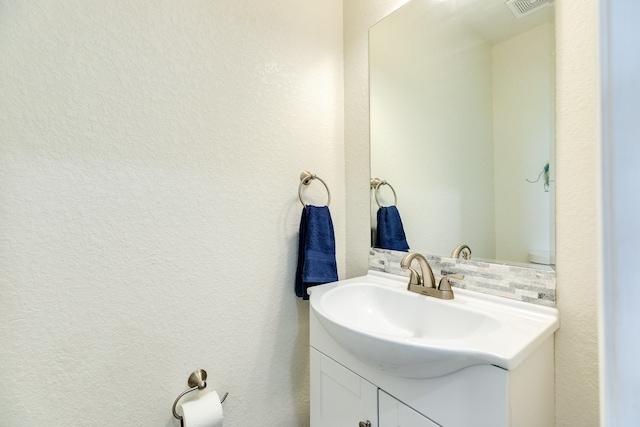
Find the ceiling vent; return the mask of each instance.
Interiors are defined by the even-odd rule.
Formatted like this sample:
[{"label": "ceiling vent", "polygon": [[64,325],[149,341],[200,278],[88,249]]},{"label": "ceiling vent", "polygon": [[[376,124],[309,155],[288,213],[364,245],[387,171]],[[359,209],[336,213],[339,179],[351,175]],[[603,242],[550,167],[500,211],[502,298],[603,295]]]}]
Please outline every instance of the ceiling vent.
[{"label": "ceiling vent", "polygon": [[554,0],[508,0],[506,4],[517,18],[520,18],[539,10],[544,7],[551,6],[554,4]]}]

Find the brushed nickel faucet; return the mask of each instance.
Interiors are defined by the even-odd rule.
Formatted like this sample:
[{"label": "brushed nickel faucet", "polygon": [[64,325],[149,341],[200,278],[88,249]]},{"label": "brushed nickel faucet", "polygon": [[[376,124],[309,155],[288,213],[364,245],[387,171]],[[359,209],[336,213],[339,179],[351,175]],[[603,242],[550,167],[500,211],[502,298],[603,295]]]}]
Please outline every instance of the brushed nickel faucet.
[{"label": "brushed nickel faucet", "polygon": [[465,244],[460,244],[462,245],[457,246],[452,253],[451,258],[458,259],[456,258],[461,258],[465,260],[470,260],[472,252],[469,246]]},{"label": "brushed nickel faucet", "polygon": [[[428,262],[424,256],[418,253],[409,253],[403,257],[400,263],[401,267],[410,271],[410,277],[407,289],[412,292],[447,300],[454,299],[454,295],[449,280],[450,278],[463,279],[465,275],[457,274],[451,274],[443,276],[436,289],[434,274]],[[411,265],[414,259],[418,260],[420,268],[422,274],[419,274]],[[425,275],[429,273],[429,286],[425,285]]]},{"label": "brushed nickel faucet", "polygon": [[[410,278],[409,287],[413,285],[424,286],[424,282],[425,272],[429,272],[430,284],[430,288],[435,288],[435,278],[432,270],[428,262],[424,256],[418,253],[409,253],[404,256],[400,263],[401,267],[410,271]],[[417,259],[421,270],[421,274],[411,267],[411,265],[414,259]]]}]

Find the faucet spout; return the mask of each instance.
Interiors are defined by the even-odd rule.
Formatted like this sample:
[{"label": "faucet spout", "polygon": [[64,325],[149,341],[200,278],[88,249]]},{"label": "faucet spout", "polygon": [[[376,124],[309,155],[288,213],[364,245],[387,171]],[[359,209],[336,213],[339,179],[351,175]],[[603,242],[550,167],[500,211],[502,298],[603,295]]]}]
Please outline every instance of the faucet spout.
[{"label": "faucet spout", "polygon": [[[416,285],[434,288],[436,287],[434,274],[428,262],[424,256],[418,253],[409,253],[403,257],[400,264],[402,268],[409,270],[411,274],[408,289],[413,285]],[[417,259],[421,270],[422,274],[418,274],[416,270],[411,267],[411,265],[414,259]],[[428,286],[425,285],[425,276],[428,273],[430,285]]]},{"label": "faucet spout", "polygon": [[465,260],[470,260],[472,252],[469,246],[465,244],[460,244],[462,245],[457,246],[452,253],[451,258],[458,259],[456,258],[461,258]]}]

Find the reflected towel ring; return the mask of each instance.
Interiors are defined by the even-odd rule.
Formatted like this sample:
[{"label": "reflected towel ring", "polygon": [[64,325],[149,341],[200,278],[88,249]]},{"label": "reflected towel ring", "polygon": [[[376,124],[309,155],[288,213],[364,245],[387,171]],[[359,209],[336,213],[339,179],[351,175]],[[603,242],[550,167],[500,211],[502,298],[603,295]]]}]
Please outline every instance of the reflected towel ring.
[{"label": "reflected towel ring", "polygon": [[300,176],[300,182],[299,186],[298,191],[299,198],[303,206],[308,206],[304,202],[302,198],[301,190],[303,185],[310,185],[311,181],[316,179],[320,181],[324,186],[327,191],[328,200],[326,205],[329,206],[331,199],[331,195],[328,187],[326,183],[320,178],[314,174],[313,174],[308,171],[303,171]]},{"label": "reflected towel ring", "polygon": [[378,198],[378,191],[381,186],[386,185],[392,190],[394,197],[394,204],[392,205],[397,205],[397,196],[395,191],[393,188],[387,181],[381,180],[378,178],[373,178],[371,179],[371,183],[370,185],[371,189],[374,189],[374,195],[376,202],[379,207],[383,207],[382,206]]}]

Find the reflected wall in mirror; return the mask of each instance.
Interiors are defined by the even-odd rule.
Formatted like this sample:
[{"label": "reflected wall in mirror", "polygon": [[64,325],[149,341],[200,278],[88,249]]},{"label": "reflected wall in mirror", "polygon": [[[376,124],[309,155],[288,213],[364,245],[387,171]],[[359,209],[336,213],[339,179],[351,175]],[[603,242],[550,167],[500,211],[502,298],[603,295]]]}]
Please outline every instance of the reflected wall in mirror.
[{"label": "reflected wall in mirror", "polygon": [[[554,161],[555,141],[553,8],[545,5],[518,19],[503,0],[412,0],[371,28],[369,34],[370,52],[371,176],[389,182],[397,192],[397,203],[411,251],[449,257],[458,244],[467,244],[473,252],[473,259],[493,262],[528,263],[535,254],[550,259],[555,250]],[[385,187],[380,187],[378,195],[383,204],[393,204],[393,194]],[[372,228],[376,226],[377,204],[372,190]],[[551,171],[549,184],[545,187],[544,167]]]}]

